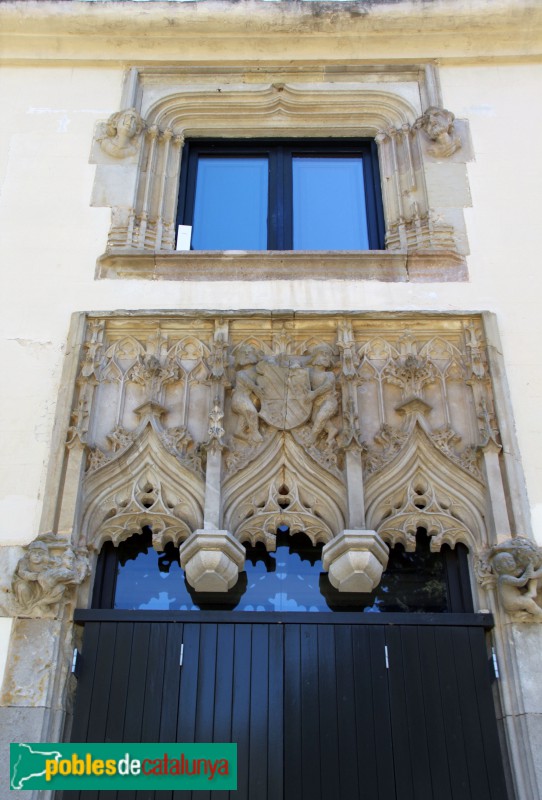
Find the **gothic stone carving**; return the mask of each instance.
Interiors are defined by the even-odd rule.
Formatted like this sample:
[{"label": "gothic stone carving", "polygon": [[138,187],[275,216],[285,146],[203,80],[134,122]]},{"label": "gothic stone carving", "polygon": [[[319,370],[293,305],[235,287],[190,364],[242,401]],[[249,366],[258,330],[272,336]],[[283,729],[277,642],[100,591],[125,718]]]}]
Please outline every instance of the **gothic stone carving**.
[{"label": "gothic stone carving", "polygon": [[500,481],[498,452],[491,473],[478,469],[479,451],[490,430],[494,439],[498,435],[483,328],[479,316],[307,315],[269,313],[109,317],[91,322],[75,398],[70,441],[78,439],[90,452],[79,522],[74,526],[88,547],[97,548],[108,538],[117,542],[146,525],[152,527],[157,548],[169,541],[197,543],[209,554],[214,546],[210,538],[192,537],[195,530],[214,535],[228,530],[236,541],[262,541],[272,550],[277,525],[287,525],[291,532],[302,530],[327,545],[353,531],[377,531],[381,539],[411,546],[415,525],[429,530],[434,547],[463,541],[476,551],[493,536],[487,508],[494,508],[486,481]]},{"label": "gothic stone carving", "polygon": [[119,159],[135,155],[139,147],[140,141],[140,136],[145,127],[145,123],[138,112],[135,108],[129,108],[112,114],[109,118],[106,125],[106,136],[99,140],[102,150],[109,155]]},{"label": "gothic stone carving", "polygon": [[422,129],[433,144],[428,147],[427,152],[435,158],[447,158],[461,148],[461,141],[455,130],[454,125],[455,115],[446,109],[430,106],[417,121],[415,125]]},{"label": "gothic stone carving", "polygon": [[322,560],[324,569],[328,571],[330,581],[335,588],[343,592],[371,592],[379,583],[388,561],[389,549],[375,531],[345,530],[323,547]]},{"label": "gothic stone carving", "polygon": [[248,541],[254,546],[258,541],[263,541],[268,551],[276,550],[276,531],[279,526],[286,525],[292,535],[299,532],[303,532],[310,538],[313,543],[330,541],[333,537],[333,532],[325,521],[314,514],[314,509],[304,505],[299,496],[299,489],[293,475],[286,473],[283,480],[279,477],[271,483],[267,500],[263,505],[253,498],[247,506],[247,519],[236,529],[236,536],[241,542]]},{"label": "gothic stone carving", "polygon": [[340,429],[331,422],[338,412],[338,402],[335,384],[335,375],[330,369],[333,363],[333,352],[329,345],[321,344],[314,347],[307,357],[280,353],[274,356],[261,356],[252,345],[241,346],[235,354],[236,380],[232,398],[232,410],[239,418],[236,435],[254,444],[262,442],[263,438],[259,430],[259,417],[278,430],[291,430],[305,424],[310,418],[311,430],[307,443],[314,446],[323,432],[327,437],[327,446],[331,445]]},{"label": "gothic stone carving", "polygon": [[522,622],[542,621],[542,608],[537,600],[539,581],[542,577],[542,550],[532,541],[522,536],[506,540],[489,549],[478,562],[477,570],[479,582],[485,587],[496,586],[501,603],[508,614],[517,621]]},{"label": "gothic stone carving", "polygon": [[89,573],[89,563],[85,549],[74,550],[67,541],[61,540],[51,533],[41,535],[28,545],[23,556],[18,563],[12,581],[12,590],[19,610],[24,616],[34,612],[43,615],[55,613],[61,601],[65,598],[68,587],[80,584]]},{"label": "gothic stone carving", "polygon": [[245,549],[228,531],[220,530],[196,530],[191,536],[179,549],[180,563],[186,574],[187,581],[196,591],[209,592],[225,592],[234,586],[238,579],[239,571],[243,568],[245,559]]}]

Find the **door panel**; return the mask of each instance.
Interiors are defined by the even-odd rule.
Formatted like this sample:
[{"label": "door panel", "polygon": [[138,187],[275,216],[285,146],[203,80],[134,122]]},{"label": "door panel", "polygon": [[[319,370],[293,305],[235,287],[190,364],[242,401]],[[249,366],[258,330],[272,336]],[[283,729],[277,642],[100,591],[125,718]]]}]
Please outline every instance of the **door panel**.
[{"label": "door panel", "polygon": [[[439,624],[335,624],[317,621],[274,624],[259,622],[194,622],[190,621],[87,621],[71,741],[184,742],[236,742],[238,746],[238,792],[161,792],[155,800],[223,800],[443,800],[507,800],[490,683],[483,626]],[[81,800],[134,800],[144,793],[83,793]],[[64,792],[64,800],[77,800],[78,792]],[[183,643],[183,665],[178,664]]]}]

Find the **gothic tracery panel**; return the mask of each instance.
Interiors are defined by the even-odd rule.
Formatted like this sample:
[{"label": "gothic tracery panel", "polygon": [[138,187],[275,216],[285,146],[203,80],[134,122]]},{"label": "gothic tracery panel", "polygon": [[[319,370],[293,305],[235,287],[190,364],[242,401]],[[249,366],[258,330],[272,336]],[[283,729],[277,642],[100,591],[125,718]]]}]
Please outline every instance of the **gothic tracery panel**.
[{"label": "gothic tracery panel", "polygon": [[[153,546],[160,550],[170,541],[182,546],[188,575],[200,549],[221,550],[230,583],[244,563],[242,541],[274,550],[277,528],[306,533],[312,541],[324,544],[324,562],[340,585],[339,568],[356,573],[354,553],[371,551],[376,560],[373,581],[377,581],[387,559],[387,547],[400,543],[410,550],[418,527],[427,529],[433,550],[461,541],[477,553],[506,531],[495,530],[495,497],[505,498],[504,485],[490,487],[486,461],[497,458],[500,447],[482,321],[476,316],[316,315],[275,312],[242,314],[114,316],[89,320],[67,446],[79,445],[87,455],[78,528],[81,543],[96,550],[106,538],[118,543],[147,525],[153,532]],[[204,570],[204,559],[198,555],[199,571]]]}]

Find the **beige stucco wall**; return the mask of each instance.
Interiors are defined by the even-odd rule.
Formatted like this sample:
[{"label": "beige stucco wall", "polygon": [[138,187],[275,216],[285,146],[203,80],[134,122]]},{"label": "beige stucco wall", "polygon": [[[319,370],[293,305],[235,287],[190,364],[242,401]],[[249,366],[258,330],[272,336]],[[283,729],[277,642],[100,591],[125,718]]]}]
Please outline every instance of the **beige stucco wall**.
[{"label": "beige stucco wall", "polygon": [[440,72],[445,105],[470,122],[476,160],[468,165],[473,207],[466,211],[470,247],[468,283],[418,284],[335,281],[325,286],[319,281],[237,282],[233,284],[206,282],[94,281],[95,259],[104,251],[110,211],[89,207],[94,168],[87,163],[94,124],[119,107],[124,70],[89,66],[42,68],[11,66],[2,69],[2,93],[11,113],[1,137],[2,196],[0,206],[0,224],[3,230],[3,364],[11,390],[2,394],[3,449],[0,455],[1,541],[6,544],[26,543],[36,535],[64,349],[71,312],[88,309],[271,308],[370,310],[490,310],[497,314],[536,536],[542,543],[542,432],[537,413],[542,389],[538,342],[542,333],[542,319],[539,308],[542,284],[538,263],[539,213],[536,198],[542,176],[542,155],[526,129],[537,130],[542,122],[542,108],[532,103],[542,80],[541,64],[518,64],[444,66]]}]

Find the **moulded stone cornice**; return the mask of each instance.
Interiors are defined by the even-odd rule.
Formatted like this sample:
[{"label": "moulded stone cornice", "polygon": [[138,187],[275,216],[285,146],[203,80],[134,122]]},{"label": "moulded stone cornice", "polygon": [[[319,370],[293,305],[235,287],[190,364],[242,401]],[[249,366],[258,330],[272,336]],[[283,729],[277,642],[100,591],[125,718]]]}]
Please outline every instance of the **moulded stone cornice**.
[{"label": "moulded stone cornice", "polygon": [[[298,57],[311,54],[319,48],[321,38],[336,37],[336,56],[373,57],[375,47],[393,56],[398,47],[409,53],[434,57],[436,45],[443,56],[477,58],[489,54],[539,54],[542,25],[542,7],[537,0],[494,0],[490,3],[473,0],[434,0],[429,4],[420,0],[397,2],[291,2],[287,0],[279,2],[211,0],[185,3],[161,2],[146,3],[124,2],[64,2],[15,0],[0,4],[0,25],[6,38],[1,47],[5,57],[23,56],[34,59],[39,57],[117,59],[123,56],[176,59],[210,52],[209,45],[219,36],[222,46],[227,38],[243,39],[243,50],[261,55],[261,43],[277,37],[277,56],[284,54],[284,44],[296,45]],[[367,45],[375,45],[369,53]],[[273,53],[267,48],[268,57]]]},{"label": "moulded stone cornice", "polygon": [[292,276],[299,279],[377,280],[387,282],[442,282],[467,280],[466,259],[452,251],[428,251],[409,254],[383,251],[336,251],[324,252],[294,251],[193,251],[158,254],[133,251],[106,253],[97,260],[96,278],[104,279],[119,278],[126,279],[207,281],[212,280],[292,280]]},{"label": "moulded stone cornice", "polygon": [[171,128],[189,134],[194,131],[200,135],[238,135],[262,136],[262,119],[268,118],[275,131],[283,129],[286,135],[290,125],[297,134],[305,128],[312,136],[331,135],[375,136],[381,129],[412,124],[416,113],[414,106],[395,92],[386,91],[385,86],[367,88],[353,83],[288,85],[276,84],[250,87],[245,84],[223,87],[219,93],[212,94],[207,86],[204,91],[188,90],[172,92],[145,111],[147,121],[163,129]]}]

